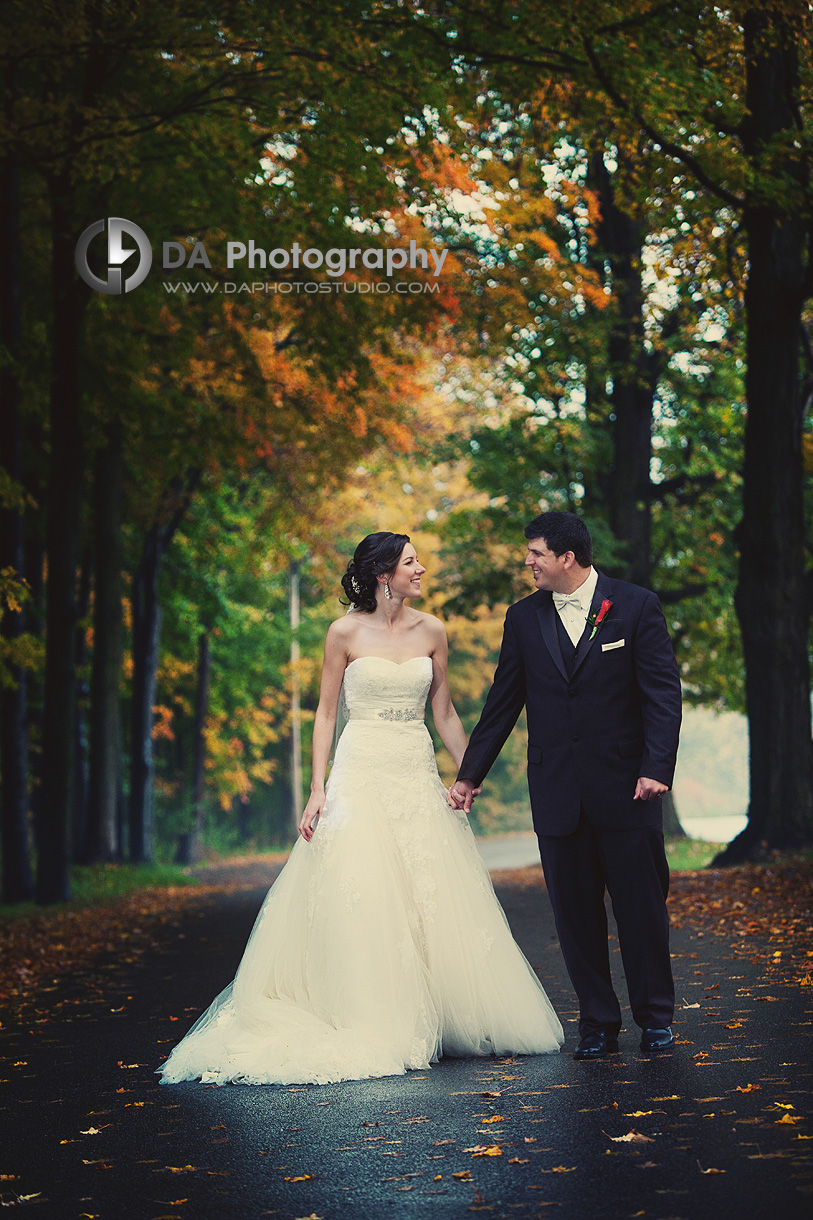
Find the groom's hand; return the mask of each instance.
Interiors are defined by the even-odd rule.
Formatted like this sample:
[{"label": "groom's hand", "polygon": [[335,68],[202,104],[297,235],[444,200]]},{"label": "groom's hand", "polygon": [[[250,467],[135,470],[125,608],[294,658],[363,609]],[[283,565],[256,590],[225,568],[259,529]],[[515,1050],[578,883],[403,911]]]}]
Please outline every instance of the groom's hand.
[{"label": "groom's hand", "polygon": [[637,781],[636,788],[633,799],[648,800],[656,799],[662,796],[668,789],[667,785],[655,780],[644,777],[639,777]]},{"label": "groom's hand", "polygon": [[462,809],[467,815],[470,811],[474,797],[478,795],[482,792],[482,787],[476,787],[468,780],[462,779],[458,779],[449,789],[450,800],[455,808]]}]

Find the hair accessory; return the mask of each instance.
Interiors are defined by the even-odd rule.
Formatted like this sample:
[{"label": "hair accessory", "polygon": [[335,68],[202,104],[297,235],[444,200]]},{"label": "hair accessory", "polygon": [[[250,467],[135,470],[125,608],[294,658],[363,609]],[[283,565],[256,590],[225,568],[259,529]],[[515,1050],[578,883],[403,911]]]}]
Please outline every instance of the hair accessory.
[{"label": "hair accessory", "polygon": [[355,575],[351,575],[350,580],[350,584],[353,591],[356,595],[361,595],[361,587]]},{"label": "hair accessory", "polygon": [[390,590],[389,581],[386,581],[384,588],[384,597],[389,600],[393,597]]}]

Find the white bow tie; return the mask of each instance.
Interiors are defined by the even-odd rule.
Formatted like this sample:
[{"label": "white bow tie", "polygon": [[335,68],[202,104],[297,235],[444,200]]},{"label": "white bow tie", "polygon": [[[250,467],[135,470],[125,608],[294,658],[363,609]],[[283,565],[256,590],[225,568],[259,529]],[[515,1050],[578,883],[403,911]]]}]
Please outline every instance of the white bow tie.
[{"label": "white bow tie", "polygon": [[582,601],[580,595],[576,593],[569,595],[553,592],[553,601],[557,610],[562,610],[565,606],[571,605],[581,610],[582,608]]}]

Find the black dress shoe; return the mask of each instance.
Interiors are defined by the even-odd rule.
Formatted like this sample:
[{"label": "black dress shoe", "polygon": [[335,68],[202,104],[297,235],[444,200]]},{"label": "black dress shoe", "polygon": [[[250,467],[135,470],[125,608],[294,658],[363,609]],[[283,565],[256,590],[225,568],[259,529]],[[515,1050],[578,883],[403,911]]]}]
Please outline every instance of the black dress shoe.
[{"label": "black dress shoe", "polygon": [[674,1043],[674,1037],[670,1027],[665,1028],[647,1028],[642,1031],[641,1050],[647,1053],[659,1052],[670,1048]]},{"label": "black dress shoe", "polygon": [[573,1056],[574,1060],[588,1060],[603,1057],[610,1053],[618,1053],[618,1041],[617,1036],[603,1029],[599,1029],[583,1037]]}]

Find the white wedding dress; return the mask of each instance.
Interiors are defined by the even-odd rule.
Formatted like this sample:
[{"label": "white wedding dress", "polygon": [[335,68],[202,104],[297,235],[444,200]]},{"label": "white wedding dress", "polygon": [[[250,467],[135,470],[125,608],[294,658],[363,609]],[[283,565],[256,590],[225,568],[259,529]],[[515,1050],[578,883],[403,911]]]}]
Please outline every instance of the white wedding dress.
[{"label": "white wedding dress", "polygon": [[218,996],[161,1067],[162,1084],[194,1079],[209,1083],[323,1083],[404,1073],[406,1069],[424,1069],[441,1056],[557,1052],[563,1041],[562,1027],[543,989],[514,940],[464,814],[450,808],[436,766],[432,741],[424,723],[424,707],[432,677],[432,660],[424,655],[401,664],[367,655],[352,662],[345,671],[344,690],[349,715],[327,783],[325,809],[310,844],[300,838],[262,906],[233,983]]}]

